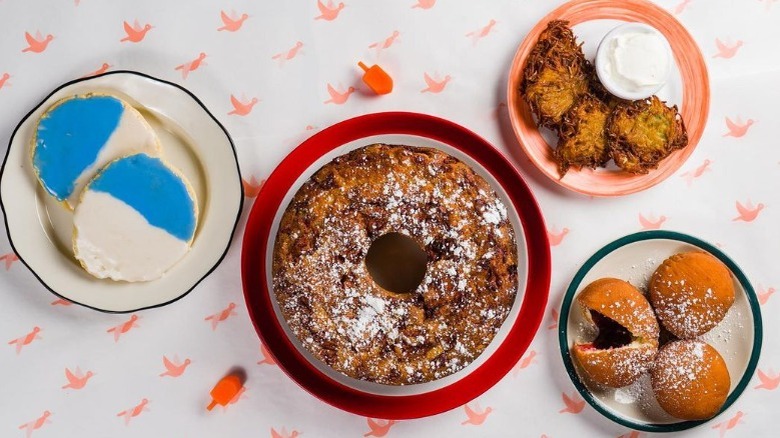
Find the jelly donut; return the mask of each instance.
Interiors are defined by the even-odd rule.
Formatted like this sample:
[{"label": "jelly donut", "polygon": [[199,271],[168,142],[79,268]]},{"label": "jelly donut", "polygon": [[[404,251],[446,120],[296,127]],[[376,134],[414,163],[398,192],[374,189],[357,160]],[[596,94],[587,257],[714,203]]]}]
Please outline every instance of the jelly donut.
[{"label": "jelly donut", "polygon": [[605,278],[594,281],[587,286],[578,294],[576,299],[585,315],[586,320],[596,328],[597,334],[592,342],[575,343],[571,349],[572,354],[581,369],[590,381],[609,387],[621,387],[631,384],[650,368],[658,348],[659,326],[649,302],[636,288],[626,281],[613,278]]}]

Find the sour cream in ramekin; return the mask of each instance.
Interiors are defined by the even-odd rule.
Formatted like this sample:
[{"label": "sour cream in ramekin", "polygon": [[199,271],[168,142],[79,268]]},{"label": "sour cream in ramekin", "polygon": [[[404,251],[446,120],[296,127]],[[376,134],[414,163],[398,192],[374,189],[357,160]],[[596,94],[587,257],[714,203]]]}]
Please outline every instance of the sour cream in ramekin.
[{"label": "sour cream in ramekin", "polygon": [[622,99],[635,100],[646,98],[658,92],[664,85],[669,77],[673,60],[668,41],[657,29],[642,23],[626,23],[611,30],[602,40],[598,48],[595,62],[598,78],[609,92]]}]

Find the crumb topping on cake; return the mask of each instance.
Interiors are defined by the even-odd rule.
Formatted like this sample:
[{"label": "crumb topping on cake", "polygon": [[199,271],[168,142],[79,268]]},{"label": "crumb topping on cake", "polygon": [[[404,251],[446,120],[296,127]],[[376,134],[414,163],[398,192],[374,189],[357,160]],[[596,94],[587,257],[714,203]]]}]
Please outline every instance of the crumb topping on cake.
[{"label": "crumb topping on cake", "polygon": [[[283,216],[274,249],[273,274],[274,290],[286,321],[306,349],[323,362],[348,376],[373,382],[398,385],[424,382],[450,375],[472,362],[493,339],[513,304],[517,286],[517,256],[514,232],[505,207],[488,183],[460,160],[434,149],[379,144],[365,147],[338,157],[315,173],[298,191]],[[427,254],[427,270],[422,282],[413,292],[400,294],[384,290],[370,278],[364,259],[373,240],[388,233],[401,233],[414,239]]]}]

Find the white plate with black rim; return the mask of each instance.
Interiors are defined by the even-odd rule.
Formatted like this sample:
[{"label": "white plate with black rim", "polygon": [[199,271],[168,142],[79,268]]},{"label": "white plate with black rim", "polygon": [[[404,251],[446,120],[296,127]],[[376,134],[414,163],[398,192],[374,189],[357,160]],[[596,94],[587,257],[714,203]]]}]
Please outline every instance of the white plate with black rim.
[{"label": "white plate with black rim", "polygon": [[590,283],[600,278],[611,277],[623,279],[643,291],[656,268],[667,258],[678,253],[698,250],[707,252],[723,262],[731,272],[735,291],[735,301],[722,321],[713,329],[697,338],[711,344],[725,360],[731,377],[731,387],[728,397],[716,416],[728,409],[741,395],[754,374],[761,350],[763,332],[759,303],[753,287],[739,266],[715,246],[687,234],[662,230],[635,233],[621,238],[605,246],[590,257],[575,275],[566,292],[561,308],[559,330],[559,345],[566,370],[577,390],[590,405],[610,420],[633,429],[651,432],[671,432],[689,429],[713,420],[686,421],[674,418],[665,412],[655,400],[647,374],[626,388],[605,388],[591,383],[579,373],[569,351],[574,342],[584,342],[591,335],[575,300],[577,294]]},{"label": "white plate with black rim", "polygon": [[[117,71],[69,82],[58,87],[24,117],[12,134],[0,177],[0,201],[5,217],[6,228],[13,250],[45,287],[58,296],[80,305],[106,312],[129,312],[168,304],[184,296],[217,267],[227,251],[243,205],[243,187],[234,146],[227,132],[197,97],[181,86],[132,71]],[[51,104],[65,97],[87,93],[105,93],[118,96],[140,111],[158,135],[163,148],[162,157],[185,175],[196,193],[200,214],[191,251],[161,278],[147,282],[120,282],[107,279],[102,280],[89,275],[74,258],[71,243],[73,228],[72,213],[45,192],[34,175],[29,153],[31,138],[38,119]]]}]

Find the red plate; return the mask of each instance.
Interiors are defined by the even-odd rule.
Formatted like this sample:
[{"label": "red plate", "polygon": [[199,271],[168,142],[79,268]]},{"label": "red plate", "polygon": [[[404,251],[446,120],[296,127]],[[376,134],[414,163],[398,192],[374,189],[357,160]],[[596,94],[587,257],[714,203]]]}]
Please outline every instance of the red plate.
[{"label": "red plate", "polygon": [[[341,122],[322,131],[305,141],[288,155],[267,179],[256,199],[247,223],[242,250],[242,276],[245,298],[250,316],[263,343],[279,365],[293,380],[316,397],[336,407],[362,416],[390,419],[411,419],[437,414],[460,406],[477,397],[498,382],[523,355],[533,338],[541,322],[548,297],[551,269],[549,245],[541,212],[529,188],[509,161],[486,141],[467,129],[448,121],[428,115],[400,112],[390,112],[365,115]],[[326,374],[306,358],[287,334],[275,312],[272,293],[268,284],[268,245],[274,242],[271,233],[277,212],[287,207],[281,203],[302,175],[326,154],[348,143],[378,135],[409,135],[445,144],[477,162],[498,181],[515,210],[521,225],[525,247],[526,269],[525,290],[517,290],[522,300],[517,316],[501,342],[490,355],[467,374],[448,385],[430,391],[408,395],[389,395],[366,392],[347,385]]]}]

